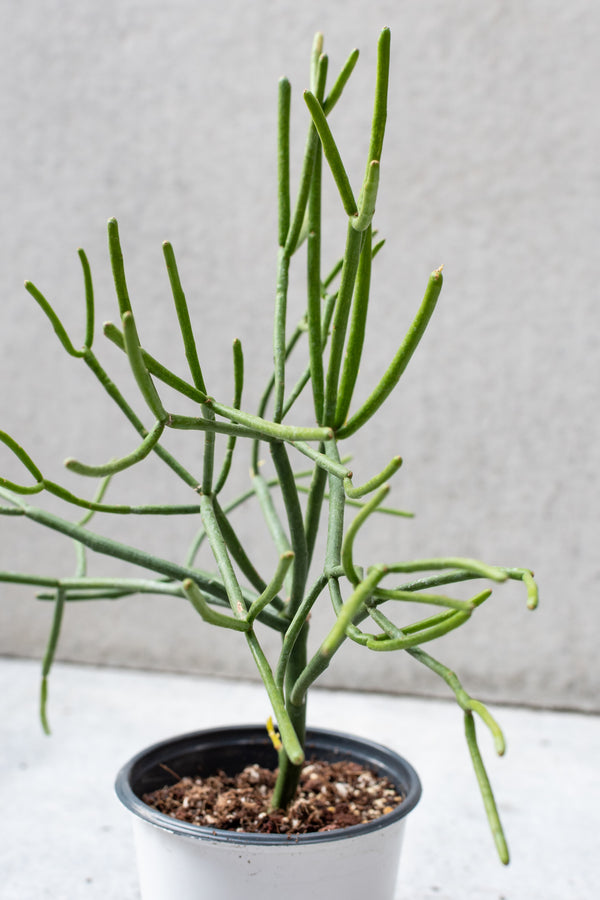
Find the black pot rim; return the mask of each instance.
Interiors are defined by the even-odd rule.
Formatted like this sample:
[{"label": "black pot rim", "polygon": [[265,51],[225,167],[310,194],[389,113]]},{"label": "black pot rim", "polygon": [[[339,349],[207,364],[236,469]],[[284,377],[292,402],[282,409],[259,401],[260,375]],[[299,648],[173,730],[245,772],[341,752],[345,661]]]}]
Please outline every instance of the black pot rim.
[{"label": "black pot rim", "polygon": [[143,802],[140,795],[149,789],[140,783],[157,766],[182,753],[191,757],[201,745],[239,747],[240,754],[245,749],[259,748],[264,753],[266,748],[273,752],[264,724],[220,727],[193,732],[161,741],[139,752],[122,767],[117,776],[115,787],[118,798],[130,812],[146,822],[170,833],[197,839],[239,844],[282,845],[326,842],[350,838],[383,829],[404,818],[417,804],[421,795],[421,784],[415,769],[396,752],[369,740],[340,732],[314,728],[308,729],[306,743],[308,754],[321,754],[328,758],[351,758],[387,776],[404,794],[404,800],[395,810],[370,822],[332,831],[295,835],[236,832],[183,822],[159,812]]}]

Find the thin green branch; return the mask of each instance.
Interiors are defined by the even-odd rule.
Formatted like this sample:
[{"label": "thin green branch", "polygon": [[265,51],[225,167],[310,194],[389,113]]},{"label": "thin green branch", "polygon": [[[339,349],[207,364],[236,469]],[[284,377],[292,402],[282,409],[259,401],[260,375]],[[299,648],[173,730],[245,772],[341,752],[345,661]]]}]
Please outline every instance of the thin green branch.
[{"label": "thin green branch", "polygon": [[[273,372],[264,390],[260,400],[257,412],[259,418],[264,418],[267,407],[274,388],[275,379],[275,375]],[[305,324],[302,320],[295,328],[286,345],[285,352],[285,358],[287,359],[305,330]],[[252,472],[257,472],[259,465],[259,456],[260,442],[263,437],[259,437],[254,440],[252,455]],[[288,410],[284,406],[284,418]]]},{"label": "thin green branch", "polygon": [[35,480],[36,484],[29,486],[22,485],[0,476],[0,486],[19,494],[31,494],[40,492],[43,488],[43,478],[42,474],[29,455],[11,436],[0,429],[0,442],[7,446],[25,467]]},{"label": "thin green branch", "polygon": [[441,266],[431,274],[423,300],[418,312],[398,350],[380,382],[365,402],[346,424],[338,430],[337,435],[339,439],[344,439],[352,435],[368,421],[385,401],[398,382],[418,345],[423,335],[435,308],[443,283]]},{"label": "thin green branch", "polygon": [[270,700],[285,751],[291,762],[295,765],[301,765],[304,760],[304,753],[302,747],[292,723],[284,701],[282,693],[277,686],[271,668],[254,632],[251,630],[247,632],[247,641]]},{"label": "thin green branch", "polygon": [[[274,396],[273,421],[278,423],[282,421],[283,415],[285,388],[286,336],[287,301],[290,259],[298,241],[310,190],[318,144],[312,128],[308,136],[299,195],[293,221],[287,230],[284,242],[280,241],[278,256],[274,321],[273,355],[274,361]],[[323,91],[327,69],[327,57],[313,55],[312,66],[312,77],[319,86],[318,90]]]},{"label": "thin green branch", "polygon": [[434,672],[445,681],[454,693],[458,704],[465,711],[471,711],[479,715],[491,732],[494,742],[496,751],[499,756],[504,755],[506,748],[504,736],[500,726],[483,703],[471,697],[464,689],[456,673],[421,649],[414,648],[407,651],[411,656]]},{"label": "thin green branch", "polygon": [[[206,395],[191,384],[175,374],[142,348],[141,350],[144,362],[148,372],[178,392],[192,400],[202,404],[206,399]],[[105,322],[103,326],[103,334],[118,348],[125,352],[125,343],[122,331],[113,322]]]},{"label": "thin green branch", "polygon": [[[109,252],[119,307],[122,317],[132,312],[125,278],[122,253],[116,219],[110,219],[108,225]],[[91,350],[86,349],[84,357],[86,363],[94,373],[102,385],[136,429],[143,437],[146,433],[144,425],[123,397],[119,390],[106,373]],[[198,480],[186,470],[184,466],[159,444],[155,444],[154,451],[184,482],[193,487],[198,484]],[[134,322],[132,321],[135,338],[131,335],[130,340],[134,356],[138,357],[138,352],[142,354],[142,359],[139,367],[143,383],[146,377],[150,379],[137,336]],[[158,400],[159,412],[163,407]],[[123,338],[123,349],[127,349]],[[154,386],[151,384],[150,395]]]},{"label": "thin green branch", "polygon": [[[307,135],[296,203],[287,236],[284,251],[289,259],[300,246],[314,164],[315,156],[319,142],[317,131],[311,121]],[[322,65],[326,66],[326,61],[322,60],[321,52],[318,48],[318,41],[314,43],[311,67],[311,80],[315,85],[319,80],[318,67]]]},{"label": "thin green branch", "polygon": [[49,302],[33,283],[29,281],[25,281],[25,287],[29,294],[34,298],[49,320],[55,332],[63,347],[70,356],[78,358],[83,357],[84,351],[75,349],[60,319]]},{"label": "thin green branch", "polygon": [[370,225],[366,230],[361,250],[356,280],[346,352],[340,378],[335,417],[336,428],[343,425],[347,417],[359,370],[364,341],[370,290],[372,255],[372,230]]},{"label": "thin green branch", "polygon": [[47,735],[51,734],[47,714],[48,686],[48,678],[54,658],[59,638],[63,615],[65,596],[64,589],[59,586],[56,591],[55,598],[55,605],[52,623],[50,632],[42,665],[42,671],[40,693],[40,701],[39,714],[43,730]]},{"label": "thin green branch", "polygon": [[[354,624],[364,616],[366,618],[368,610],[370,611],[371,602],[368,599],[365,603],[365,608],[358,613],[354,618],[354,622],[347,625],[346,630],[346,636],[353,641],[364,647],[367,642],[373,635],[364,632]],[[328,579],[328,588],[333,608],[336,616],[339,616],[343,607],[343,600],[339,583],[339,577],[332,574]],[[342,569],[342,575],[344,574]]]},{"label": "thin green branch", "polygon": [[[322,316],[321,341],[321,354],[325,349],[329,337],[331,321],[339,293],[326,294],[326,288],[341,270],[344,262],[343,258],[338,261],[322,284],[322,293],[324,301],[324,306]],[[311,365],[309,364],[305,369],[287,398],[283,413],[284,419],[287,414],[302,391],[311,378]],[[381,241],[372,248],[372,258],[373,260],[386,241]]]},{"label": "thin green branch", "polygon": [[387,102],[389,83],[391,36],[390,28],[383,28],[379,38],[377,51],[377,68],[374,107],[371,130],[369,153],[369,161],[380,161],[381,157],[387,116]]},{"label": "thin green branch", "polygon": [[[442,619],[441,615],[438,622],[409,635],[407,628],[401,629],[402,637],[386,639],[372,639],[367,642],[367,647],[372,650],[387,652],[407,649],[439,638],[461,626],[467,622],[471,615],[471,610],[464,611],[460,610],[453,610]],[[480,602],[492,593],[488,590],[480,594],[473,602]]]},{"label": "thin green branch", "polygon": [[326,377],[323,422],[329,425],[333,425],[335,421],[339,383],[339,378],[343,355],[346,332],[358,268],[363,235],[348,224],[346,246],[339,290],[333,318],[329,363]]},{"label": "thin green branch", "polygon": [[254,430],[257,436],[264,436],[284,441],[323,441],[332,438],[332,429],[327,427],[309,427],[284,425],[274,421],[270,421],[232,408],[218,402],[212,398],[208,398],[206,402],[216,413],[238,424],[244,425]]},{"label": "thin green branch", "polygon": [[352,472],[346,466],[334,459],[309,445],[305,441],[297,440],[293,440],[288,443],[305,456],[313,460],[326,471],[339,479],[351,478]]},{"label": "thin green branch", "polygon": [[[75,577],[83,577],[87,575],[87,555],[85,546],[75,539],[74,543],[77,562]],[[106,476],[99,483],[92,502],[97,503],[101,503],[108,488],[112,476]],[[77,522],[78,527],[84,527],[93,517],[96,511],[89,509]],[[48,483],[44,482],[46,489]]]},{"label": "thin green branch", "polygon": [[123,314],[122,320],[125,348],[132,372],[141,393],[149,408],[157,420],[163,422],[167,419],[167,415],[147,368],[142,353],[133,313],[129,311]]},{"label": "thin green branch", "polygon": [[[109,377],[96,358],[92,351],[87,351],[84,360],[109,395],[140,435],[144,438],[147,433],[145,426],[127,402],[119,390]],[[153,449],[162,461],[182,480],[189,486],[195,489],[199,480],[193,475],[158,442]]]},{"label": "thin green branch", "polygon": [[199,504],[174,504],[170,505],[154,504],[132,506],[125,504],[109,504],[83,498],[74,494],[55,482],[43,479],[43,488],[50,493],[75,506],[94,512],[99,512],[120,515],[158,515],[162,516],[185,515],[197,515],[201,510]]},{"label": "thin green branch", "polygon": [[[422,620],[405,625],[400,629],[401,633],[398,637],[405,635],[413,635],[422,632],[428,632],[430,628],[434,628],[447,622],[452,619],[455,614],[456,610],[447,610],[428,617]],[[377,601],[373,598],[369,604],[368,610],[365,615],[370,615],[370,611],[377,606]],[[489,596],[492,592],[488,590],[485,595]],[[381,635],[378,639],[382,639]]]},{"label": "thin green branch", "polygon": [[537,608],[539,601],[539,595],[537,583],[535,581],[532,573],[528,570],[523,569],[522,572],[522,580],[527,590],[527,594],[528,600],[527,605],[529,609],[533,610]]},{"label": "thin green branch", "polygon": [[267,586],[265,581],[259,574],[248,556],[235,531],[228,517],[223,510],[214,496],[213,499],[213,507],[217,523],[224,541],[232,557],[248,580],[253,587],[260,592],[264,592]]},{"label": "thin green branch", "polygon": [[[122,590],[105,588],[87,590],[71,591],[66,595],[65,601],[69,603],[75,602],[110,601],[115,601],[136,595],[138,591],[132,590]],[[47,592],[39,592],[36,596],[36,600],[43,601],[53,600],[54,595]],[[161,595],[169,592],[158,590],[154,591],[149,591],[145,593],[154,593]],[[180,595],[183,596],[183,590]]]},{"label": "thin green branch", "polygon": [[[327,345],[329,334],[329,330],[337,297],[337,293],[332,295],[326,295],[322,316],[321,333],[321,354]],[[291,408],[302,392],[304,388],[311,378],[311,366],[309,362],[293,388],[290,392],[284,405],[283,416],[285,418]]]},{"label": "thin green branch", "polygon": [[[0,583],[7,583],[34,586],[57,588],[60,583],[60,579],[53,577],[6,571],[0,571]],[[54,594],[51,596],[54,598]]]},{"label": "thin green branch", "polygon": [[[186,357],[194,385],[199,392],[206,394],[206,386],[199,360],[197,348],[194,336],[186,298],[181,283],[174,252],[172,246],[169,242],[163,242],[163,253],[167,269]],[[204,438],[204,447],[202,489],[204,493],[211,493],[214,463],[215,438],[214,431],[207,429]],[[210,421],[214,420],[214,412],[203,404],[202,409],[203,415]]]},{"label": "thin green branch", "polygon": [[[327,478],[327,472],[322,466],[315,466],[311,483],[308,494],[304,519],[304,527],[306,538],[308,557],[308,566],[310,567],[319,530],[324,495]],[[300,489],[296,482],[296,491]],[[323,444],[319,449],[323,450]]]},{"label": "thin green branch", "polygon": [[389,480],[402,465],[402,457],[396,456],[386,465],[382,471],[370,479],[361,486],[353,486],[349,478],[344,479],[344,486],[346,494],[349,499],[358,499],[373,491]]},{"label": "thin green branch", "polygon": [[212,552],[219,570],[231,608],[235,616],[241,619],[245,617],[247,609],[240,585],[230,560],[225,541],[222,534],[214,508],[212,496],[202,495],[200,500],[202,520]]},{"label": "thin green branch", "polygon": [[341,270],[343,265],[343,258],[342,256],[333,267],[328,275],[322,283],[322,290],[324,297],[327,288]]},{"label": "thin green branch", "polygon": [[280,423],[283,416],[283,410],[285,387],[286,331],[287,301],[290,258],[284,248],[280,248],[278,253],[277,274],[274,320],[273,345],[274,375],[274,387],[273,391],[274,401],[272,418],[275,423]]},{"label": "thin green branch", "polygon": [[272,499],[269,483],[258,473],[252,475],[252,486],[258,500],[265,522],[273,540],[275,547],[281,556],[292,549],[289,538],[284,529]]},{"label": "thin green branch", "polygon": [[347,60],[323,103],[323,107],[325,115],[329,114],[337,103],[354,69],[359,57],[359,50],[354,48]]},{"label": "thin green branch", "polygon": [[310,381],[312,388],[316,422],[322,422],[324,397],[324,374],[322,353],[321,292],[321,184],[322,158],[319,146],[316,154],[308,204],[307,274],[307,315]]},{"label": "thin green branch", "polygon": [[[278,486],[279,482],[277,478],[266,480],[258,472],[259,482],[254,482],[255,475],[251,474],[253,487],[243,492],[227,504],[223,510],[227,514],[251,498],[263,494],[263,501],[269,505],[269,515],[277,519],[277,515],[272,502],[268,488]],[[206,535],[204,528],[201,528],[195,537],[187,556],[186,565],[192,566],[196,555]],[[281,529],[281,533],[284,538],[284,544],[276,545],[281,553],[290,549],[289,542]],[[314,470],[296,471],[293,478],[297,479],[311,475]]]},{"label": "thin green branch", "polygon": [[[157,444],[164,430],[165,425],[164,421],[157,421],[150,432],[145,437],[141,444],[132,452],[120,458],[98,465],[90,465],[82,463],[72,458],[67,458],[64,463],[66,468],[82,476],[95,477],[101,477],[114,474],[133,466],[147,457]],[[52,484],[52,492],[57,493],[56,488],[59,486]],[[67,498],[63,494],[63,499]]]},{"label": "thin green branch", "polygon": [[261,595],[254,601],[247,614],[246,620],[251,624],[269,604],[271,604],[276,597],[282,586],[287,572],[294,558],[294,554],[290,551],[281,555],[275,572],[269,583],[265,587]]},{"label": "thin green branch", "polygon": [[354,590],[339,612],[335,624],[321,645],[320,653],[326,656],[332,656],[337,650],[346,636],[346,632],[363,605],[367,601],[386,572],[386,566],[372,566],[367,575],[359,584],[355,586]]},{"label": "thin green branch", "polygon": [[214,576],[199,569],[187,567],[149,553],[143,550],[91,531],[45,510],[17,501],[27,518],[80,542],[94,552],[109,556],[181,581],[188,577],[194,580],[205,593],[218,599],[228,599],[227,592],[222,582]]},{"label": "thin green branch", "polygon": [[471,601],[452,598],[445,595],[425,594],[426,593],[393,590],[378,588],[373,595],[375,601],[390,600],[418,603],[441,606],[456,610],[461,610],[467,612],[472,611],[473,607]]},{"label": "thin green branch", "polygon": [[185,293],[182,287],[173,248],[170,242],[164,241],[163,246],[163,253],[173,297],[184,347],[185,354],[195,387],[202,393],[207,394],[206,387],[200,364]]},{"label": "thin green branch", "polygon": [[303,516],[293,473],[285,445],[275,442],[271,447],[271,453],[279,481],[288,522],[291,546],[294,556],[288,610],[288,618],[293,618],[302,599],[304,593],[308,571],[308,550],[304,528]]},{"label": "thin green branch", "polygon": [[[27,584],[55,588],[59,586],[65,589],[65,602],[99,600],[115,600],[139,594],[151,594],[181,598],[186,597],[181,582],[166,581],[159,579],[109,578],[92,578],[86,577],[57,579],[20,573],[0,572],[0,581],[18,584]],[[286,623],[279,615],[268,609],[263,609],[256,617],[261,623],[283,634],[286,630]],[[218,607],[230,608],[225,596],[219,597],[203,592],[205,601]],[[40,591],[37,595],[38,600],[53,600],[55,595]],[[256,597],[243,589],[241,590],[250,604],[254,603]],[[275,607],[277,598],[273,599],[272,606]]]},{"label": "thin green branch", "polygon": [[465,711],[464,718],[465,734],[474,769],[484,804],[485,809],[499,857],[502,863],[506,865],[509,863],[509,852],[488,776],[478,747],[474,720],[472,712]]},{"label": "thin green branch", "polygon": [[459,557],[448,557],[390,564],[388,568],[390,573],[406,573],[431,570],[455,569],[464,570],[478,577],[482,577],[497,582],[504,582],[509,577],[507,571],[501,567],[489,565],[474,559]]},{"label": "thin green branch", "polygon": [[[378,514],[390,515],[405,518],[414,518],[414,513],[409,511],[402,510],[391,507],[384,506],[380,506],[374,511]],[[358,500],[347,498],[346,501],[346,505],[360,509],[364,508],[365,503]],[[303,493],[308,493],[309,489],[307,486],[298,485],[298,490]],[[329,501],[330,499],[330,494],[326,491],[324,495],[324,500]]]},{"label": "thin green branch", "polygon": [[357,207],[349,180],[336,143],[320,103],[311,91],[304,91],[304,98],[320,140],[325,155],[340,195],[345,212],[351,217],[357,215]]},{"label": "thin green branch", "polygon": [[121,319],[127,312],[131,313],[131,308],[124,267],[123,255],[120,240],[118,223],[115,218],[111,218],[107,223],[109,253],[115,288]]},{"label": "thin green branch", "polygon": [[[88,524],[94,516],[95,512],[100,511],[97,507],[101,505],[112,479],[111,474],[101,479],[93,498],[88,507],[88,511],[78,520],[77,524],[82,527]],[[48,484],[46,480],[45,484],[46,488]]]},{"label": "thin green branch", "polygon": [[338,616],[334,625],[295,683],[290,698],[293,704],[298,705],[302,702],[309,687],[329,665],[333,656],[337,651],[346,637],[346,630],[352,623],[354,618],[370,595],[375,586],[385,573],[384,567],[373,567],[365,579],[356,586],[352,594],[344,604]]},{"label": "thin green branch", "polygon": [[[0,581],[7,581],[18,584],[27,584],[64,589],[66,602],[102,599],[118,599],[136,594],[151,594],[173,596],[181,598],[185,596],[181,584],[169,580],[111,577],[94,578],[86,576],[84,571],[74,577],[52,578],[33,576],[27,574],[0,572]],[[41,592],[36,595],[36,599],[43,601],[54,599],[54,593]],[[223,599],[220,604],[225,604]]]},{"label": "thin green branch", "polygon": [[375,510],[389,491],[389,485],[382,485],[377,491],[372,498],[357,514],[348,528],[343,540],[341,552],[341,561],[346,575],[353,585],[357,585],[361,580],[360,576],[355,568],[353,560],[353,547],[355,538],[359,530],[366,520]]},{"label": "thin green branch", "polygon": [[291,213],[289,155],[291,87],[288,79],[284,77],[279,80],[278,105],[278,151],[277,155],[278,165],[278,223],[279,245],[284,247],[288,232]]},{"label": "thin green branch", "polygon": [[480,574],[462,569],[457,570],[440,574],[431,575],[406,582],[397,586],[396,590],[409,591],[414,591],[464,582],[486,577]]},{"label": "thin green branch", "polygon": [[186,579],[182,585],[184,593],[194,608],[204,620],[208,623],[216,626],[238,631],[247,632],[250,627],[250,623],[246,620],[231,616],[214,609],[210,606],[197,585],[190,579]]},{"label": "thin green branch", "polygon": [[[240,409],[243,388],[244,376],[244,360],[241,342],[236,338],[233,343],[234,396],[232,406],[236,409]],[[230,471],[236,442],[236,435],[230,435],[228,439],[220,473],[213,490],[213,494],[217,496],[225,485]]]},{"label": "thin green branch", "polygon": [[[310,186],[307,211],[307,327],[309,354],[309,368],[316,422],[322,422],[324,395],[324,377],[321,332],[322,328],[321,317],[321,217],[322,153],[320,143],[316,149]],[[322,103],[327,70],[327,57],[321,57],[317,66],[313,90],[318,101]],[[284,405],[284,416],[287,407]]]},{"label": "thin green branch", "polygon": [[365,178],[360,193],[357,215],[350,219],[351,226],[358,232],[363,232],[370,227],[375,211],[378,188],[379,184],[380,166],[379,161],[374,159],[369,164]]},{"label": "thin green branch", "polygon": [[321,32],[317,32],[314,37],[311,53],[310,68],[310,86],[312,91],[317,95],[317,86],[319,78],[319,69],[323,54],[324,36]]},{"label": "thin green branch", "polygon": [[67,601],[71,598],[74,592],[79,591],[84,592],[97,590],[108,591],[121,591],[129,593],[148,594],[156,594],[180,597],[184,596],[180,581],[176,582],[157,579],[127,578],[119,577],[98,577],[80,576],[78,577],[64,577],[56,580],[56,587],[61,587],[65,592]]},{"label": "thin green branch", "polygon": [[84,344],[84,348],[91,349],[94,337],[95,323],[95,309],[93,284],[89,262],[83,249],[79,247],[78,254],[82,268],[86,302],[86,322]]},{"label": "thin green branch", "polygon": [[297,640],[308,619],[313,606],[327,583],[327,575],[321,574],[303,599],[287,628],[284,637],[275,675],[276,682],[282,691],[284,684],[287,666]]},{"label": "thin green branch", "polygon": [[[344,524],[345,497],[342,479],[329,472],[329,501],[327,531],[327,538],[325,554],[325,569],[331,570],[340,564]],[[337,442],[333,440],[325,444],[326,455],[333,463],[340,464],[340,457]]]},{"label": "thin green branch", "polygon": [[[230,436],[246,438],[256,440],[256,431],[246,426],[234,424],[232,422],[206,418],[173,414],[169,414],[165,424],[168,427],[177,430],[198,430],[204,432],[212,432],[216,434],[222,434]],[[280,439],[267,435],[260,435],[261,439],[268,442]]]},{"label": "thin green branch", "polygon": [[[424,589],[489,577],[482,569],[473,567],[469,570],[459,568],[455,571],[418,579],[399,585],[397,590],[409,592],[419,591]],[[528,609],[534,609],[538,601],[538,588],[529,569],[493,567],[496,572],[502,572],[506,579],[522,581],[527,586],[527,580],[531,580],[528,589]]]}]

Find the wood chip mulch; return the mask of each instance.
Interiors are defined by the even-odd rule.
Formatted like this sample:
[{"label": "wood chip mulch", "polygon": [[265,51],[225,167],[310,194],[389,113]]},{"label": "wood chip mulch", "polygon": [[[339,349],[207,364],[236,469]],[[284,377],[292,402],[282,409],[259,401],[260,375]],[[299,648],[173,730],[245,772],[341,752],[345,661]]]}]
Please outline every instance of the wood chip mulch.
[{"label": "wood chip mulch", "polygon": [[204,778],[184,777],[177,783],[142,796],[143,801],[161,812],[180,820],[199,825],[239,832],[293,834],[329,831],[371,821],[395,809],[403,799],[391,783],[356,763],[349,761],[327,762],[312,760],[303,769],[297,796],[286,811],[269,809],[270,797],[277,773],[253,764],[237,775],[229,776],[223,772]]}]

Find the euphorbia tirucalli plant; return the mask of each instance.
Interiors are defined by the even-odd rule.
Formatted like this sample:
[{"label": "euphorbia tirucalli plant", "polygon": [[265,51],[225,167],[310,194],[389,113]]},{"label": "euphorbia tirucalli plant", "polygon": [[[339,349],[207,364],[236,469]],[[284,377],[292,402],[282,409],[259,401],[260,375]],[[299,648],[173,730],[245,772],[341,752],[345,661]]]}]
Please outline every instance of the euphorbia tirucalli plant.
[{"label": "euphorbia tirucalli plant", "polygon": [[[373,261],[384,242],[375,240],[373,220],[379,184],[389,82],[390,32],[386,28],[379,38],[374,106],[365,175],[357,193],[351,185],[328,120],[355,66],[359,51],[352,52],[330,89],[326,88],[328,57],[322,53],[322,36],[317,34],[312,51],[310,89],[303,94],[310,122],[295,204],[290,199],[290,83],[284,78],[279,82],[277,175],[278,191],[278,257],[274,299],[273,370],[256,414],[243,409],[244,359],[240,340],[233,341],[234,399],[229,405],[212,396],[197,350],[191,316],[171,244],[162,247],[184,349],[188,376],[170,371],[142,342],[127,285],[117,221],[108,223],[108,242],[121,325],[106,323],[103,334],[126,354],[141,397],[135,409],[106,371],[95,351],[94,296],[87,256],[80,250],[86,297],[85,338],[78,350],[51,304],[30,281],[25,286],[49,320],[65,351],[88,367],[140,436],[136,447],[125,457],[94,465],[67,458],[65,466],[85,479],[100,479],[92,500],[44,477],[29,451],[2,430],[0,440],[21,461],[33,482],[0,479],[1,514],[27,518],[75,540],[79,563],[74,576],[41,576],[3,571],[0,580],[41,587],[40,598],[54,602],[53,622],[42,672],[41,719],[47,731],[47,682],[66,604],[70,601],[119,598],[142,592],[186,599],[208,626],[234,630],[248,647],[266,689],[278,730],[268,725],[279,754],[279,773],[272,799],[272,808],[285,808],[295,793],[304,756],[306,694],[346,641],[354,641],[373,653],[404,651],[440,676],[450,687],[464,713],[466,739],[500,858],[508,862],[507,848],[477,742],[474,714],[490,728],[498,753],[505,751],[502,731],[484,705],[468,695],[453,672],[423,647],[466,623],[491,594],[491,587],[477,588],[470,599],[458,599],[443,590],[452,584],[483,580],[492,585],[514,578],[524,583],[530,609],[537,605],[537,590],[531,572],[458,557],[371,561],[355,559],[355,536],[378,515],[406,515],[384,504],[390,480],[402,462],[398,456],[365,483],[357,485],[338,445],[365,428],[395,388],[422,337],[441,292],[442,268],[432,272],[411,326],[381,378],[358,408],[352,405],[364,341]],[[187,516],[194,532],[186,558],[165,559],[95,532],[89,522],[94,515]],[[105,500],[108,485],[153,453],[165,464],[166,474],[187,484],[191,497],[188,505],[126,505]],[[323,156],[336,185],[347,219],[345,245],[332,269],[322,268],[321,193]],[[278,557],[271,573],[260,575],[252,558],[254,548],[242,546],[229,514],[242,503],[253,502],[265,521]],[[191,471],[161,443],[167,429],[185,430],[204,453],[201,471]],[[86,550],[145,569],[147,577],[92,577],[86,574]],[[288,322],[288,285],[303,249],[307,308],[294,328]],[[322,602],[332,604],[336,619],[311,657],[307,649],[311,609]],[[45,491],[86,512],[77,522],[30,504],[28,497]],[[241,496],[224,499],[232,464],[247,465],[250,454],[250,489]],[[198,404],[197,416],[184,415],[163,405],[161,382]],[[304,390],[311,390],[315,421],[307,425],[294,421],[294,404]],[[282,641],[277,659],[266,658],[257,624],[278,632]],[[304,372],[293,386],[286,379],[287,358],[302,347],[306,359]],[[405,601],[436,610],[413,621],[403,613]],[[261,446],[267,444],[274,469],[270,477],[261,465]],[[326,530],[324,554],[316,558],[318,529]],[[212,558],[204,569],[196,560],[206,545]],[[224,448],[215,440],[224,434]]]}]

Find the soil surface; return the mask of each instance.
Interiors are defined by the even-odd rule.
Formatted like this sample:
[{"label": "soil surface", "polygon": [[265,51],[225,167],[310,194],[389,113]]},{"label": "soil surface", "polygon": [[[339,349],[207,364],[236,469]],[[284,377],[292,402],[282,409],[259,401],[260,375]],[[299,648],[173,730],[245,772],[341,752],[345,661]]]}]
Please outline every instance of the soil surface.
[{"label": "soil surface", "polygon": [[324,762],[312,759],[303,769],[296,798],[286,811],[269,809],[270,797],[277,773],[254,764],[233,777],[221,772],[206,778],[185,777],[176,783],[143,796],[143,801],[161,812],[180,820],[199,825],[239,832],[294,834],[328,831],[368,822],[390,812],[400,804],[403,798],[389,781],[351,761]]}]

